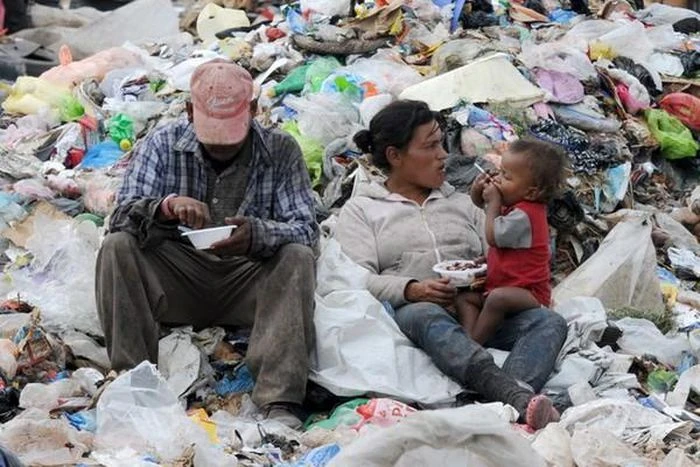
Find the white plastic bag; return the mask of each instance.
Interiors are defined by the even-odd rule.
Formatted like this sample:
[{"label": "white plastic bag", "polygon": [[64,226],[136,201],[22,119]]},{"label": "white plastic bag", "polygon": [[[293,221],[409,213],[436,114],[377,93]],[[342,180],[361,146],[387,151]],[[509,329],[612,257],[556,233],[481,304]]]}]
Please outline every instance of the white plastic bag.
[{"label": "white plastic bag", "polygon": [[700,19],[700,14],[690,9],[675,7],[659,3],[652,3],[649,7],[638,12],[636,16],[639,20],[648,24],[659,25],[671,25],[683,19],[694,17]]},{"label": "white plastic bag", "polygon": [[95,274],[95,266],[101,231],[91,222],[79,223],[72,219],[57,219],[42,213],[35,216],[33,226],[33,233],[26,242],[26,248],[35,256],[31,266],[11,272],[11,280],[0,286],[0,295],[10,295],[16,297],[18,293],[26,300],[42,310],[43,323],[52,328],[68,329],[74,328],[92,335],[101,336],[103,332],[97,316],[94,286]]},{"label": "white plastic bag", "polygon": [[644,319],[628,318],[624,318],[616,322],[617,326],[623,331],[622,337],[617,341],[621,352],[641,357],[643,354],[651,354],[658,358],[660,362],[675,367],[680,364],[683,352],[691,350],[688,340],[682,333],[674,336],[664,336],[653,323]]},{"label": "white plastic bag", "polygon": [[595,78],[597,73],[585,52],[575,47],[562,43],[548,43],[536,45],[530,42],[526,42],[522,47],[522,51],[518,58],[529,68],[539,68],[566,73],[576,76],[580,80],[585,80]]},{"label": "white plastic bag", "polygon": [[547,464],[532,448],[524,438],[518,434],[491,409],[476,405],[461,408],[419,412],[392,427],[386,428],[360,438],[342,450],[327,466],[332,467],[434,466],[455,467],[459,466],[490,467],[504,466],[519,467],[543,467]]},{"label": "white plastic bag", "polygon": [[631,306],[662,313],[664,309],[659,281],[656,275],[656,251],[651,239],[652,224],[647,214],[627,217],[613,228],[601,244],[598,251],[556,287],[553,292],[554,302],[559,303],[569,298],[580,296],[598,297],[606,308],[620,308],[626,306]]},{"label": "white plastic bag", "polygon": [[328,17],[337,16],[346,17],[350,14],[351,0],[301,0],[300,5],[303,12],[311,11]]},{"label": "white plastic bag", "polygon": [[151,363],[143,362],[134,369],[120,376],[104,391],[97,405],[97,428],[95,442],[97,449],[116,450],[129,447],[144,453],[148,452],[157,455],[161,461],[171,461],[179,457],[189,445],[209,442],[206,433],[188,418],[177,397]]},{"label": "white plastic bag", "polygon": [[37,409],[31,409],[24,412],[12,420],[2,425],[0,429],[0,445],[14,453],[27,465],[38,466],[58,466],[79,464],[84,454],[91,450],[93,438],[91,433],[75,429],[64,418],[50,419],[48,412]]},{"label": "white plastic bag", "polygon": [[338,94],[310,94],[303,97],[288,95],[283,102],[298,113],[297,119],[300,131],[304,136],[313,138],[325,146],[337,139],[346,137],[357,129],[361,129],[359,122],[359,112],[351,103]]},{"label": "white plastic bag", "polygon": [[369,272],[351,261],[341,250],[340,243],[331,239],[325,247],[318,262],[318,284],[314,322],[316,329],[316,350],[312,359],[311,379],[335,394],[341,396],[357,396],[370,392],[408,401],[416,401],[428,404],[451,401],[462,389],[437,369],[427,355],[415,347],[410,340],[403,335],[394,321],[375,298],[366,289],[366,283]]},{"label": "white plastic bag", "polygon": [[339,70],[350,74],[359,76],[374,83],[381,92],[387,92],[397,98],[405,88],[423,81],[423,77],[413,68],[400,61],[400,57],[396,59],[388,54],[379,54],[370,58],[362,58],[357,60],[350,65]]},{"label": "white plastic bag", "polygon": [[638,62],[644,62],[654,52],[654,46],[645,33],[645,28],[643,24],[639,22],[634,22],[614,30],[600,37],[599,42],[609,46],[616,55],[628,57]]}]

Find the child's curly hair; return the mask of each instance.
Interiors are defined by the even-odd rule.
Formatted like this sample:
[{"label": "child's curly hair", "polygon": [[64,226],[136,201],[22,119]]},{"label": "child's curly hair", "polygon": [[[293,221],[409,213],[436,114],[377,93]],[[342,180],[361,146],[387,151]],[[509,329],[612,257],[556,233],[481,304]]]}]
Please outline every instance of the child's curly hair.
[{"label": "child's curly hair", "polygon": [[525,156],[527,159],[534,183],[540,190],[540,202],[547,203],[558,196],[563,185],[568,165],[568,158],[566,152],[560,147],[550,143],[530,138],[523,138],[510,144],[509,151]]}]

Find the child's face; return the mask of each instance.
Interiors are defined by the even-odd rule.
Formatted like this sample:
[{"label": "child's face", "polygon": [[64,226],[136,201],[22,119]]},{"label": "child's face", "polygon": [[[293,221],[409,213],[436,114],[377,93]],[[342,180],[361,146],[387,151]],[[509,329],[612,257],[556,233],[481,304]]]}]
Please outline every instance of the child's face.
[{"label": "child's face", "polygon": [[501,193],[503,200],[504,206],[511,206],[522,201],[536,201],[539,195],[539,190],[534,181],[531,170],[528,164],[526,156],[508,151],[502,156],[500,172],[495,178],[495,183]]}]

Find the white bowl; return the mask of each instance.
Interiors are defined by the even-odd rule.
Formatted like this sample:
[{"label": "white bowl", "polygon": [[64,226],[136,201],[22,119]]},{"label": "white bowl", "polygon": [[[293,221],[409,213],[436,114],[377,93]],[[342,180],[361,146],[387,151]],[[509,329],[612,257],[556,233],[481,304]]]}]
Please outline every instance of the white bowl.
[{"label": "white bowl", "polygon": [[236,226],[232,225],[225,226],[189,231],[182,233],[183,236],[188,238],[196,249],[202,250],[209,249],[212,244],[225,239],[229,237]]},{"label": "white bowl", "polygon": [[[473,261],[467,260],[452,260],[439,263],[433,267],[433,271],[444,278],[449,278],[452,285],[456,287],[466,287],[471,285],[476,279],[485,275],[487,268],[486,264],[476,265]],[[455,268],[459,268],[459,270],[452,270]]]}]

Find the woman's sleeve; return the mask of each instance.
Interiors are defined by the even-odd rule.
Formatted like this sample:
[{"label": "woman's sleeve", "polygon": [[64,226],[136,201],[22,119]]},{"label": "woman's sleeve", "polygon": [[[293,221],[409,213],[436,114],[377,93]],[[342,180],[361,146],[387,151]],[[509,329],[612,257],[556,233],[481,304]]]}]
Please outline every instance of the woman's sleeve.
[{"label": "woman's sleeve", "polygon": [[475,228],[480,240],[482,253],[485,255],[489,247],[486,239],[485,226],[486,216],[484,210],[479,208],[469,199],[468,202],[468,220]]},{"label": "woman's sleeve", "polygon": [[379,301],[388,301],[392,306],[397,307],[407,303],[404,293],[406,286],[415,278],[390,275],[382,275],[379,269],[378,250],[381,246],[376,244],[376,237],[365,216],[361,206],[351,200],[342,209],[335,231],[335,236],[345,253],[355,262],[370,272],[367,288]]}]

